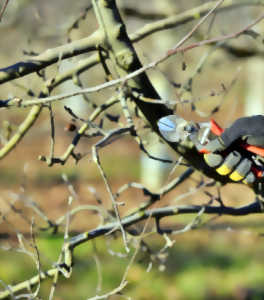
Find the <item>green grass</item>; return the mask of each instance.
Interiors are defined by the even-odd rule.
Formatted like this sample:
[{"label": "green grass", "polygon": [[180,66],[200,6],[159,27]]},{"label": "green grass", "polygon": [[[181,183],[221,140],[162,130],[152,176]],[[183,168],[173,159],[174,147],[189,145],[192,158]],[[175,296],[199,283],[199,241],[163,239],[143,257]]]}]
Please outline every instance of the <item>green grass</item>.
[{"label": "green grass", "polygon": [[[174,247],[170,249],[165,271],[161,272],[156,262],[150,272],[145,272],[149,261],[145,253],[139,253],[128,274],[129,283],[125,290],[125,294],[139,300],[155,299],[198,299],[211,299],[208,295],[214,295],[215,299],[236,299],[232,296],[238,288],[250,288],[255,291],[256,297],[264,297],[264,292],[262,288],[264,281],[263,241],[259,240],[258,244],[250,243],[245,247],[234,235],[227,232],[209,232],[205,230],[200,230],[200,241],[197,242],[196,232],[177,237]],[[95,242],[89,242],[77,248],[75,252],[75,262],[71,279],[60,278],[56,293],[59,298],[67,300],[74,299],[84,299],[95,295],[98,282],[98,276],[94,256],[96,254],[100,261],[100,266],[102,274],[102,286],[101,293],[107,292],[118,286],[132,254],[125,258],[110,255],[107,250],[110,246],[113,251],[124,253],[121,239],[114,240],[108,244],[101,238]],[[1,251],[0,265],[0,278],[5,282],[10,284],[24,280],[36,273],[33,262],[26,255],[12,252]],[[41,256],[41,262],[44,269],[56,262],[63,242],[62,236],[56,236],[48,237],[45,233],[37,242]],[[155,254],[163,245],[162,240],[156,234],[146,240]],[[47,282],[42,285],[41,294],[45,300],[48,296],[51,282]],[[211,238],[209,243],[205,242],[207,234]]]}]

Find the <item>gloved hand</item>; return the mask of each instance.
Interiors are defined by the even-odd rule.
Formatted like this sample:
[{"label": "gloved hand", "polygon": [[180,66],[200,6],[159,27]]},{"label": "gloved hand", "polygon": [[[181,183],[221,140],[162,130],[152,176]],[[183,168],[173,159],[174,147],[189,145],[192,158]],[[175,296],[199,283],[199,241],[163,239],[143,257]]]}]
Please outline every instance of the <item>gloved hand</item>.
[{"label": "gloved hand", "polygon": [[232,181],[242,181],[245,183],[250,184],[256,181],[256,174],[252,171],[252,167],[258,165],[259,169],[263,167],[260,157],[256,157],[253,153],[246,151],[239,147],[239,143],[243,142],[253,146],[264,147],[264,116],[260,115],[250,117],[244,117],[237,120],[218,137],[207,143],[204,148],[210,153],[204,155],[204,159],[209,166],[216,169],[219,174],[224,176],[228,175]]}]

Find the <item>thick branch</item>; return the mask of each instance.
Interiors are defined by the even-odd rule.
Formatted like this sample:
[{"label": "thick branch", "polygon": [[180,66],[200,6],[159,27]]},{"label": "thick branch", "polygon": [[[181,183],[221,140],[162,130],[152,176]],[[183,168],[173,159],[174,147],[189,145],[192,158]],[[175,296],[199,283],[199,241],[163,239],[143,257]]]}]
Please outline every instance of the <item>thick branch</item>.
[{"label": "thick branch", "polygon": [[[86,42],[89,37],[85,38],[63,46],[48,50],[46,50],[51,52],[48,56],[46,52],[38,56],[34,57],[34,60],[22,61],[4,68],[0,69],[0,84],[23,76],[40,70],[56,62],[61,58],[63,59],[70,57],[89,51],[89,47],[87,48]],[[195,8],[173,16],[148,24],[129,36],[132,43],[133,42],[137,42],[154,33],[163,30],[180,26],[194,20],[197,20],[208,13],[209,10],[214,6],[217,1],[212,1]],[[264,6],[264,0],[226,0],[222,7],[217,11],[219,12],[239,6]],[[86,70],[91,66],[99,63],[98,54],[90,56],[89,60],[84,60],[81,65],[75,67],[72,72],[76,71],[79,73]],[[67,72],[70,73],[71,69]],[[63,54],[63,57],[59,56]],[[36,62],[36,59],[40,60]]]},{"label": "thick branch", "polygon": [[100,31],[97,31],[88,37],[56,48],[47,50],[43,53],[29,60],[21,61],[15,64],[5,68],[0,69],[0,84],[11,80],[17,78],[24,76],[30,73],[37,72],[46,67],[56,62],[60,59],[63,59],[71,57],[94,50],[96,50],[96,45],[100,42],[101,38]]},{"label": "thick branch", "polygon": [[[192,205],[178,206],[180,205],[171,206],[160,208],[151,209],[131,215],[122,219],[121,222],[124,228],[138,223],[141,221],[151,218],[160,219],[166,217],[185,214],[194,214],[199,213],[203,208],[203,213],[208,215],[215,214],[220,215],[243,216],[256,213],[263,213],[260,203],[256,201],[248,205],[242,206],[237,208],[224,206],[212,206]],[[70,247],[74,248],[80,244],[87,241],[111,232],[119,230],[118,222],[112,222],[85,233],[82,233],[70,239]]]},{"label": "thick branch", "polygon": [[[110,58],[114,64],[119,75],[121,77],[125,76],[138,70],[142,67],[135,50],[127,34],[125,26],[120,15],[115,1],[111,0],[106,1],[102,0],[96,0],[94,5],[96,14],[100,22],[101,29],[105,31],[105,39],[103,47],[108,50],[110,54]],[[168,143],[173,149],[181,155],[195,168],[201,171],[208,176],[223,183],[230,182],[229,178],[221,176],[212,169],[207,166],[203,159],[203,156],[199,154],[193,145],[184,145],[177,143]],[[156,103],[156,104],[144,102],[134,98],[136,104],[150,124],[154,132],[160,135],[157,124],[159,118],[174,113],[170,109],[163,104]],[[130,79],[128,82],[129,87],[142,93],[145,97],[155,99],[161,99],[147,77],[146,73],[140,73],[137,77]]]}]

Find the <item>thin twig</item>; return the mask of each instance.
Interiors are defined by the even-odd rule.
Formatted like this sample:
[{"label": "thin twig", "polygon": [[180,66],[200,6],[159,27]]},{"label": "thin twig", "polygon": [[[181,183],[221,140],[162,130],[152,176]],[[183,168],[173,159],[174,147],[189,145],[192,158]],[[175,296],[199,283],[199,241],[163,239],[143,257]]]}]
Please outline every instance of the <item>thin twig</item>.
[{"label": "thin twig", "polygon": [[0,17],[0,21],[1,23],[4,14],[6,10],[7,6],[9,2],[9,0],[5,0],[5,1],[2,7],[1,6]]},{"label": "thin twig", "polygon": [[118,222],[118,226],[120,229],[121,230],[125,248],[126,252],[129,252],[129,248],[128,246],[126,233],[122,225],[121,220],[120,214],[118,209],[118,205],[116,201],[116,199],[112,191],[111,187],[109,183],[106,175],[102,167],[97,150],[97,145],[94,145],[92,149],[93,159],[96,164],[98,167],[104,182],[109,195],[112,203],[113,208],[115,212],[116,217]]}]

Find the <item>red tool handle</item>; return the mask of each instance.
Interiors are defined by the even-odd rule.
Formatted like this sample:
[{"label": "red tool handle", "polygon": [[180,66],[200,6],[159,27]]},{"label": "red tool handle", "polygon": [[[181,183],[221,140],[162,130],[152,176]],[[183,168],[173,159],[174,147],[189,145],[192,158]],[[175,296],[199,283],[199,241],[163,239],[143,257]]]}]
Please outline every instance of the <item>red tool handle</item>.
[{"label": "red tool handle", "polygon": [[211,129],[212,133],[213,133],[218,136],[220,136],[223,132],[224,131],[212,118],[210,121],[211,125]]}]

